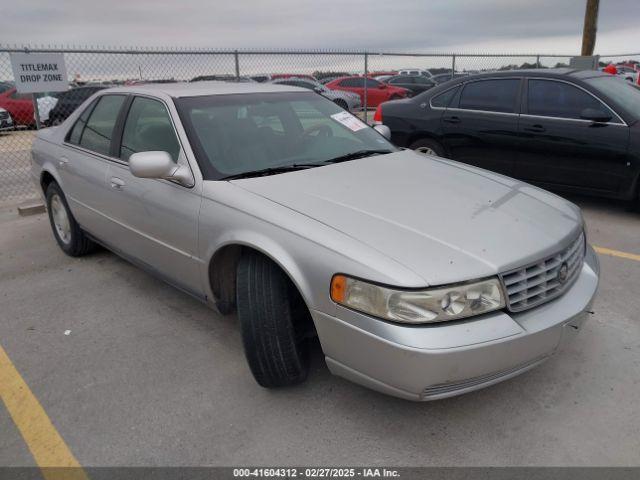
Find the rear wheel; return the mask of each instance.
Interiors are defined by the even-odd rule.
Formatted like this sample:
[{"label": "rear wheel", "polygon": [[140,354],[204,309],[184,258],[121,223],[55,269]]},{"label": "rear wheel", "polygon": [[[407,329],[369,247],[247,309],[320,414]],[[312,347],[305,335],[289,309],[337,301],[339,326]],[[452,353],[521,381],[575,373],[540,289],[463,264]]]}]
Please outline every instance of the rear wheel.
[{"label": "rear wheel", "polygon": [[265,256],[255,251],[248,251],[240,258],[237,269],[237,309],[240,322],[245,355],[254,378],[263,387],[270,388],[293,385],[305,381],[309,368],[309,332],[313,329],[310,314],[301,296],[287,275],[273,262]]},{"label": "rear wheel", "polygon": [[429,139],[421,139],[411,144],[410,148],[414,150],[419,153],[436,156],[443,157],[445,156],[445,151],[443,147],[440,143],[435,140]]},{"label": "rear wheel", "polygon": [[95,249],[95,245],[85,234],[75,220],[69,208],[65,197],[60,187],[56,182],[51,182],[47,188],[46,193],[46,203],[50,222],[54,237],[62,250],[68,255],[76,257],[85,255]]}]

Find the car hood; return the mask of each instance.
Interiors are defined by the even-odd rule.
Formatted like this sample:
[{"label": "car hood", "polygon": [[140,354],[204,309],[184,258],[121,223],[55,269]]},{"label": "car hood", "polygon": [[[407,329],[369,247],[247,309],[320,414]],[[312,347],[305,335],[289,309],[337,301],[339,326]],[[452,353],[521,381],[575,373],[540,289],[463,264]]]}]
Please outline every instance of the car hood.
[{"label": "car hood", "polygon": [[325,224],[399,262],[423,278],[427,285],[436,285],[488,276],[528,264],[556,252],[577,235],[584,225],[578,207],[557,196],[513,179],[452,161],[420,155],[409,150],[278,175],[232,181],[235,185]]}]

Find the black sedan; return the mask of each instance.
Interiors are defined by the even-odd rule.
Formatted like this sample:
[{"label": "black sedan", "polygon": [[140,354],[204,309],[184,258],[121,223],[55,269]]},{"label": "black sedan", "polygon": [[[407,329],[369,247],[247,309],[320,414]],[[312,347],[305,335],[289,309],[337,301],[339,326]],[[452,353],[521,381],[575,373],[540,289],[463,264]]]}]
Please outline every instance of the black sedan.
[{"label": "black sedan", "polygon": [[47,124],[53,126],[61,123],[78,107],[88,98],[96,92],[107,87],[100,85],[91,85],[73,88],[57,95],[57,101],[55,105],[49,113]]},{"label": "black sedan", "polygon": [[568,69],[541,69],[489,73],[469,76],[443,84],[413,98],[382,103],[373,119],[390,127],[394,144],[488,169],[551,189],[639,201],[640,149],[640,90],[622,79],[595,71],[580,71]]},{"label": "black sedan", "polygon": [[440,84],[451,80],[469,76],[469,74],[467,73],[461,72],[457,72],[452,75],[449,71],[448,73],[443,73],[435,75],[431,78],[435,83],[439,85]]},{"label": "black sedan", "polygon": [[396,75],[384,80],[385,83],[398,87],[402,87],[411,91],[413,95],[416,95],[426,91],[432,88],[436,85],[436,82],[426,76],[418,75]]}]

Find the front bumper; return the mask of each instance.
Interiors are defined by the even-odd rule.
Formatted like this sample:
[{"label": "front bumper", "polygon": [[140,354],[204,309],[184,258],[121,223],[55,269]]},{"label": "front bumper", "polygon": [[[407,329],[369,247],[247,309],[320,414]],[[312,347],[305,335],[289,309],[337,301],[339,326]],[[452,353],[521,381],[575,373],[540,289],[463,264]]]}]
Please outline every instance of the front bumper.
[{"label": "front bumper", "polygon": [[596,293],[599,279],[599,266],[595,251],[588,245],[584,264],[579,276],[571,288],[558,298],[530,310],[518,313],[494,312],[470,320],[418,326],[396,324],[380,320],[339,306],[335,317],[318,311],[312,313],[329,369],[335,374],[378,391],[410,400],[434,400],[464,393],[488,386],[513,377],[538,365],[551,356],[561,344],[579,331],[589,312]]}]

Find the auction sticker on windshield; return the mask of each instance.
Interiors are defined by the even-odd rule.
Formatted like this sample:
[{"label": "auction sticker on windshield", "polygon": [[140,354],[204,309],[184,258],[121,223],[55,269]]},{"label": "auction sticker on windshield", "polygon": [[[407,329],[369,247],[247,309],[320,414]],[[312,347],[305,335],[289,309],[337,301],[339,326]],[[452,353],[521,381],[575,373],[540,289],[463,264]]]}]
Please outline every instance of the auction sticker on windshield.
[{"label": "auction sticker on windshield", "polygon": [[344,111],[330,116],[331,118],[340,123],[354,132],[367,128],[367,125],[356,117],[355,117],[348,112]]}]

